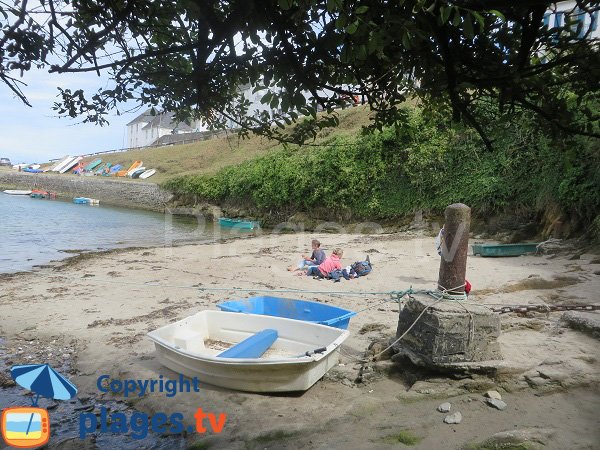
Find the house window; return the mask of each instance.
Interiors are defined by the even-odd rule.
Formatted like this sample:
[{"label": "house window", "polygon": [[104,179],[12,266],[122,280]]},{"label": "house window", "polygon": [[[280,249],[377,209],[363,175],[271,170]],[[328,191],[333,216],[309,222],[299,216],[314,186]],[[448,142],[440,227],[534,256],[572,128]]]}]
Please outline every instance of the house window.
[{"label": "house window", "polygon": [[562,27],[563,21],[564,12],[557,12],[555,16],[555,20],[554,27],[558,28]]},{"label": "house window", "polygon": [[575,8],[575,12],[572,17],[572,23],[571,30],[573,34],[576,34],[579,39],[583,39],[586,33],[585,26],[585,13],[580,7]]}]

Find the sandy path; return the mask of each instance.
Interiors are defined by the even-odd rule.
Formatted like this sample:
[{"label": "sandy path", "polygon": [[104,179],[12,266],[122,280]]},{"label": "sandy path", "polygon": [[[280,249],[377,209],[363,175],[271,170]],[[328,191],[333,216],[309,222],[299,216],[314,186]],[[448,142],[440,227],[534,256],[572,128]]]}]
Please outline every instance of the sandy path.
[{"label": "sandy path", "polygon": [[[228,299],[246,297],[252,293],[204,292],[193,287],[220,288],[318,290],[329,294],[289,293],[281,296],[328,302],[357,311],[375,305],[351,320],[345,354],[359,354],[375,339],[395,334],[398,306],[380,295],[351,296],[332,292],[387,291],[409,288],[433,288],[437,280],[439,258],[433,247],[432,239],[399,235],[319,235],[326,248],[343,247],[345,264],[362,259],[368,252],[376,268],[368,277],[337,283],[293,276],[284,269],[306,251],[313,234],[267,236],[230,241],[226,243],[126,251],[91,258],[72,265],[6,278],[0,281],[0,335],[7,340],[33,336],[45,343],[54,340],[72,341],[77,350],[77,376],[73,377],[81,392],[98,395],[95,384],[99,373],[121,378],[176,377],[157,362],[147,332]],[[305,446],[309,448],[390,448],[382,438],[405,428],[424,438],[419,448],[456,448],[469,441],[485,438],[496,432],[526,426],[542,426],[560,430],[549,442],[549,448],[591,448],[584,443],[600,442],[597,429],[593,425],[600,403],[597,388],[600,375],[598,341],[578,332],[559,326],[560,313],[534,314],[524,318],[503,314],[502,352],[506,360],[502,379],[487,384],[521,393],[507,394],[509,409],[501,412],[483,405],[478,389],[460,382],[418,376],[420,385],[412,385],[402,376],[380,376],[370,383],[352,386],[360,365],[343,356],[343,364],[302,396],[270,396],[231,392],[205,385],[200,393],[167,398],[162,394],[147,395],[135,405],[147,411],[182,412],[190,416],[197,407],[229,414],[223,434],[211,437],[216,444],[237,448],[273,448]],[[595,303],[600,289],[599,265],[593,263],[595,255],[583,255],[579,260],[531,256],[501,259],[469,257],[467,276],[474,288],[471,300],[486,304]],[[434,411],[441,398],[456,397],[465,418],[461,425],[451,426],[441,423],[443,415]],[[534,393],[587,385],[586,390],[538,397]],[[382,324],[380,331],[358,333],[365,324]],[[421,389],[426,384],[434,389]]]}]

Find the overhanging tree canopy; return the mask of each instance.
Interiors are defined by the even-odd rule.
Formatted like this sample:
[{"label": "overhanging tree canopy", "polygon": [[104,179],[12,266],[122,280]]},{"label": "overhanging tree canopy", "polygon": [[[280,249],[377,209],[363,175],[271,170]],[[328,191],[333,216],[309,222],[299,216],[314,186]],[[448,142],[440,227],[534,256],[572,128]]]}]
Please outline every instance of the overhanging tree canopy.
[{"label": "overhanging tree canopy", "polygon": [[[484,123],[475,106],[483,97],[503,109],[520,108],[531,110],[562,130],[599,137],[596,105],[600,75],[599,41],[590,38],[600,7],[598,2],[579,0],[563,25],[544,24],[544,13],[554,5],[546,1],[454,0],[379,0],[115,0],[104,2],[93,0],[18,2],[13,6],[2,0],[0,47],[0,79],[26,103],[27,99],[15,75],[36,65],[47,67],[50,72],[108,72],[114,84],[88,97],[82,90],[63,86],[57,108],[62,115],[83,116],[84,120],[104,124],[107,112],[130,100],[176,112],[179,118],[202,118],[214,127],[223,127],[226,120],[232,120],[245,129],[291,141],[303,141],[315,135],[318,129],[338,123],[333,108],[347,102],[353,96],[361,96],[375,112],[373,125],[374,129],[403,120],[401,105],[408,98],[418,97],[426,106],[450,106],[454,119],[466,122],[478,130],[488,146]],[[239,86],[248,84],[267,89],[263,99],[276,113],[269,115],[248,116],[248,102],[238,98]],[[298,124],[292,134],[272,125],[294,122],[300,113],[314,118]],[[566,103],[573,97],[582,105],[576,116]],[[330,113],[316,116],[319,108]],[[310,92],[309,102],[301,93]]]}]

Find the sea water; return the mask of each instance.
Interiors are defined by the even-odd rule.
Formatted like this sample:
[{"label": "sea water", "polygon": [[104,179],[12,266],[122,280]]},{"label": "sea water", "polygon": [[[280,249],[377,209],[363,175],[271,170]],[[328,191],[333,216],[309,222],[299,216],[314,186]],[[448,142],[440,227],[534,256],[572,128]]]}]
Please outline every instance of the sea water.
[{"label": "sea water", "polygon": [[67,200],[34,199],[24,195],[10,195],[0,192],[0,273],[8,273],[29,270],[34,266],[69,257],[78,251],[95,251],[129,247],[171,246],[186,242],[209,241],[229,233],[201,217],[177,216],[139,210],[104,206],[79,205]]}]

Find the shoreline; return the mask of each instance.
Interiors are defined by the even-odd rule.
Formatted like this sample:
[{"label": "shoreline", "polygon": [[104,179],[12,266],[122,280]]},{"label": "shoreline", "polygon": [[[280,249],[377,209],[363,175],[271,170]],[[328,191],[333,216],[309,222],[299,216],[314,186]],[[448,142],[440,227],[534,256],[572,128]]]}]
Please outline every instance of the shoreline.
[{"label": "shoreline", "polygon": [[[594,422],[600,396],[599,341],[561,325],[561,313],[502,314],[501,350],[505,358],[503,368],[495,378],[476,376],[458,379],[411,369],[386,361],[370,364],[371,378],[356,382],[363,365],[355,361],[373,342],[384,341],[395,334],[399,305],[376,295],[343,295],[364,292],[431,288],[436,281],[439,261],[431,238],[396,235],[338,235],[305,233],[301,234],[271,234],[223,242],[140,249],[123,249],[107,254],[93,254],[55,271],[48,268],[3,280],[0,290],[0,335],[12,349],[34,337],[47,348],[48,363],[61,356],[59,349],[69,345],[75,368],[73,379],[83,397],[120,398],[98,392],[95,383],[100,373],[123,379],[177,378],[175,374],[158,363],[152,343],[145,336],[147,332],[204,309],[215,309],[216,302],[250,296],[252,290],[297,290],[286,297],[324,302],[361,312],[350,321],[350,335],[341,352],[341,363],[307,392],[291,396],[260,395],[229,391],[202,384],[200,393],[168,398],[158,393],[128,400],[139,411],[183,412],[187,417],[199,406],[209,411],[226,412],[229,419],[222,434],[205,437],[203,441],[230,448],[318,448],[318,444],[357,448],[389,448],[384,438],[407,429],[424,439],[416,448],[457,448],[468,442],[479,441],[516,424],[559,430],[547,448],[572,448],[578,437],[574,430]],[[494,259],[469,256],[467,273],[474,289],[470,301],[486,304],[530,304],[568,302],[595,302],[600,285],[596,255],[585,254],[572,261],[568,255]],[[375,270],[365,278],[338,283],[290,275],[285,268],[306,250],[312,236],[321,240],[327,248],[344,247],[344,263],[370,256]],[[458,426],[447,426],[434,408],[446,398],[462,411],[465,420]],[[479,400],[487,389],[497,389],[509,405],[507,411],[495,411]],[[249,293],[228,292],[230,288],[249,289]],[[567,276],[570,282],[560,287],[556,281]],[[202,287],[224,289],[216,292],[200,291]],[[323,291],[317,296],[301,290]],[[577,412],[577,404],[588,405]],[[563,409],[551,409],[564,402]],[[202,436],[192,435],[190,443]]]},{"label": "shoreline", "polygon": [[77,197],[87,197],[99,199],[102,204],[113,206],[153,211],[164,213],[168,203],[173,195],[161,189],[159,185],[152,182],[120,180],[114,177],[88,176],[77,176],[69,174],[41,173],[35,173],[7,171],[0,171],[0,190],[11,189],[40,189],[56,193],[60,197],[72,198]]},{"label": "shoreline", "polygon": [[4,272],[0,271],[0,281],[2,280],[29,274],[38,273],[45,269],[50,269],[54,271],[60,271],[72,266],[76,265],[84,261],[120,253],[126,253],[131,251],[154,250],[165,248],[176,248],[186,246],[196,246],[216,244],[229,242],[233,240],[252,238],[254,236],[235,236],[226,238],[220,237],[216,237],[212,239],[190,239],[159,246],[152,244],[145,246],[138,246],[118,247],[107,249],[74,249],[58,250],[58,252],[70,255],[60,259],[55,259],[39,264],[34,264],[27,270],[19,270],[15,272]]}]

